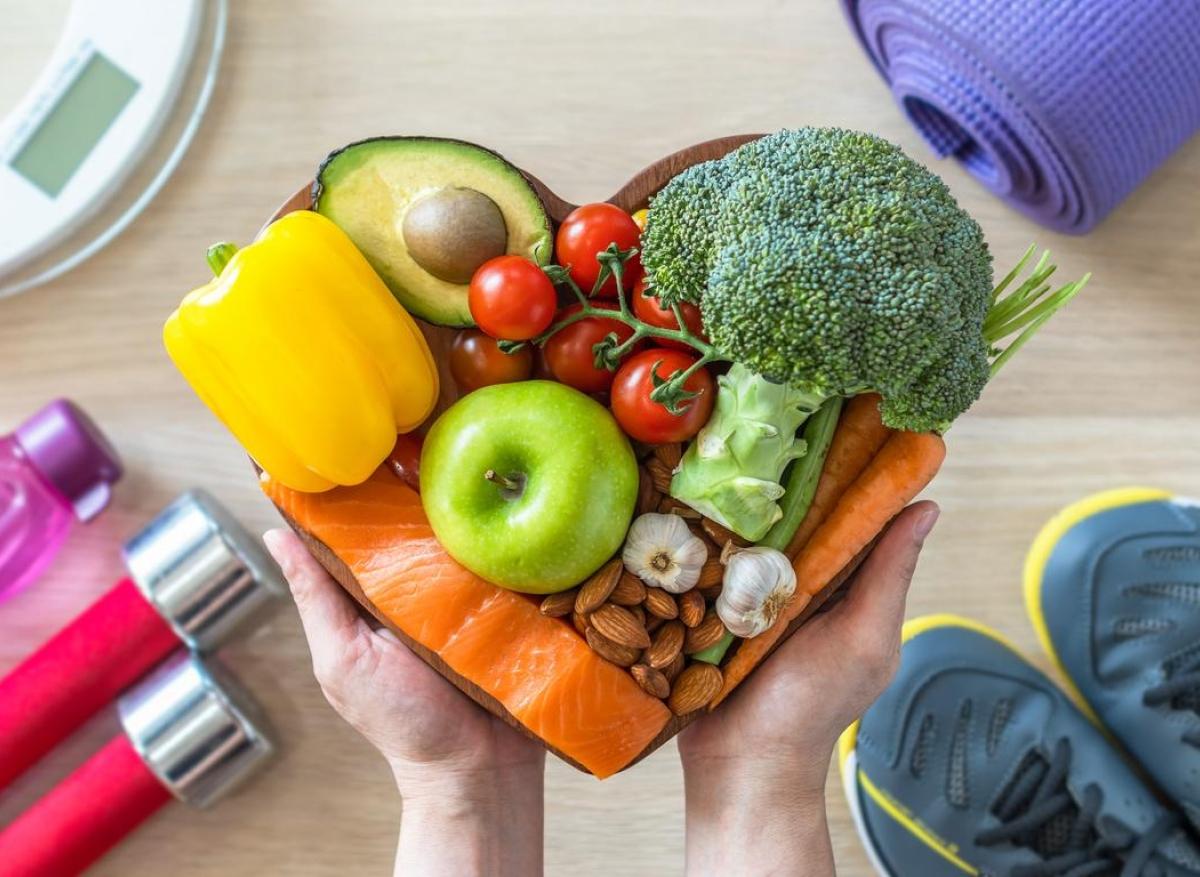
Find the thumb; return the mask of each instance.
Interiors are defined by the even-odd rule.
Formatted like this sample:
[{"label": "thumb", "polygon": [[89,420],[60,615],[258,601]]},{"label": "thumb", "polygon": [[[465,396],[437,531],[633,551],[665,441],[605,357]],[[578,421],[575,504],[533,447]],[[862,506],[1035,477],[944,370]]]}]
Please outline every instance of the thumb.
[{"label": "thumb", "polygon": [[898,652],[907,596],[924,542],[941,513],[935,502],[923,501],[908,507],[893,521],[852,579],[846,596],[830,613],[830,632],[860,656],[877,657],[882,662],[890,662]]},{"label": "thumb", "polygon": [[279,565],[288,583],[296,603],[318,677],[323,669],[336,666],[338,659],[347,652],[347,647],[362,631],[364,625],[349,597],[316,560],[293,532],[282,529],[273,529],[262,535],[266,548]]}]

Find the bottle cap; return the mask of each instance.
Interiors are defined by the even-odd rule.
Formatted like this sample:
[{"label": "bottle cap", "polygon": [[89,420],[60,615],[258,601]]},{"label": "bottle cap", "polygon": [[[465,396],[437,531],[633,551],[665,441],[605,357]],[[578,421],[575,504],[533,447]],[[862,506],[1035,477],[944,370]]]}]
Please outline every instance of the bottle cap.
[{"label": "bottle cap", "polygon": [[256,626],[287,590],[277,566],[257,540],[248,533],[218,501],[199,488],[182,494],[125,544],[123,551],[126,566],[138,588],[190,648],[207,653]]},{"label": "bottle cap", "polygon": [[45,406],[17,428],[13,436],[31,464],[72,506],[78,519],[84,521],[92,520],[107,504],[111,495],[111,487],[122,475],[122,465],[116,451],[89,416],[67,399],[58,399]]},{"label": "bottle cap", "polygon": [[215,663],[208,664],[181,649],[118,700],[118,714],[125,733],[150,771],[179,799],[192,806],[204,808],[221,799],[258,770],[275,752],[273,736],[259,707],[239,685]]}]

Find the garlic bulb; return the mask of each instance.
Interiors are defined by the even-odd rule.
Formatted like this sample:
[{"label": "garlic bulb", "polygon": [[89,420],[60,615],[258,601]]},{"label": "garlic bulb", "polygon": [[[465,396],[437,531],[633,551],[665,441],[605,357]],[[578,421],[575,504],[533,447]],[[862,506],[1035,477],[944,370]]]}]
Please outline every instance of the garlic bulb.
[{"label": "garlic bulb", "polygon": [[703,540],[694,535],[681,517],[670,514],[645,513],[634,520],[627,535],[622,557],[625,567],[647,584],[675,594],[686,592],[697,583],[708,553],[707,546]]},{"label": "garlic bulb", "polygon": [[730,632],[739,637],[752,637],[764,632],[773,625],[795,591],[797,582],[792,564],[784,554],[773,548],[759,546],[734,551],[723,559],[726,564],[722,590],[716,602],[717,614]]}]

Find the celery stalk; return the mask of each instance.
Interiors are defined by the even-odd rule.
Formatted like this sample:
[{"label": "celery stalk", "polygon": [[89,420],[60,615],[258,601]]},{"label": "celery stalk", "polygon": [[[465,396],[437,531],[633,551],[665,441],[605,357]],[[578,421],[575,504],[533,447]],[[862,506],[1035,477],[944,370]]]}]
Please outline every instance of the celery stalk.
[{"label": "celery stalk", "polygon": [[785,492],[780,502],[782,516],[757,544],[784,551],[810,508],[830,444],[837,425],[843,402],[842,397],[828,399],[804,424],[802,436],[806,448],[805,454],[792,464],[786,479]]},{"label": "celery stalk", "polygon": [[695,660],[701,661],[716,665],[719,665],[733,641],[734,637],[732,633],[726,632],[725,636],[717,643],[691,656]]}]

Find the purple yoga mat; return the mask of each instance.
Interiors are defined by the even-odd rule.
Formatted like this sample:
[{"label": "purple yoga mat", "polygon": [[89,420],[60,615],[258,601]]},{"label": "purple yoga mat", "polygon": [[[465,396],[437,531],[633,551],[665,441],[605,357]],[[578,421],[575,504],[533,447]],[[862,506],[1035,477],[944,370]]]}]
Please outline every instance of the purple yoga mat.
[{"label": "purple yoga mat", "polygon": [[940,158],[953,155],[983,184],[1033,219],[1056,230],[1082,234],[1094,226],[1200,127],[1200,0],[841,0],[852,26],[907,115]]}]

